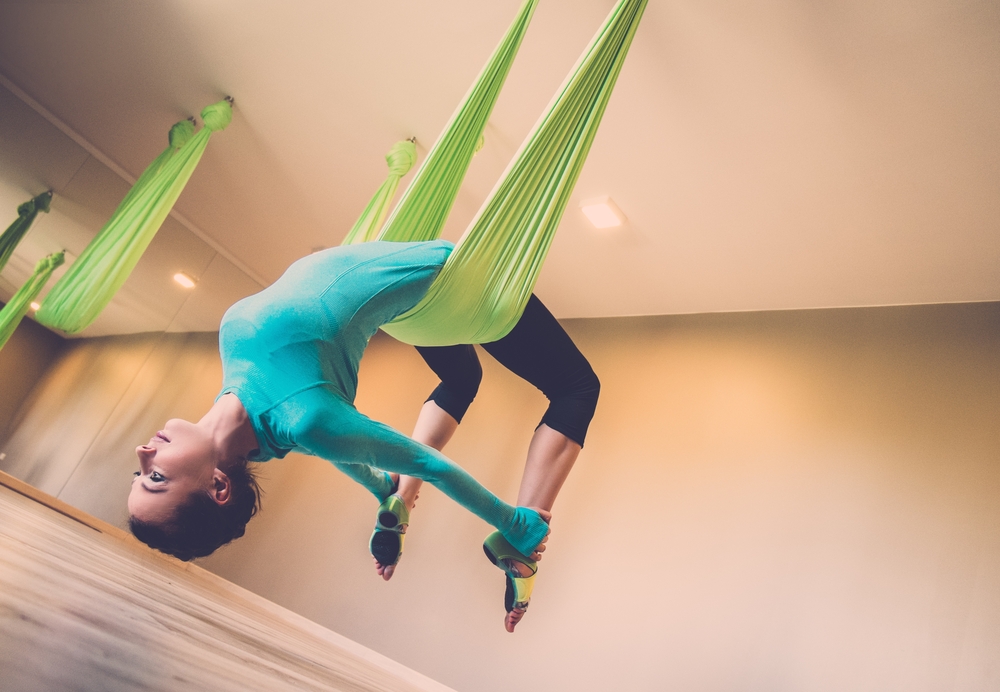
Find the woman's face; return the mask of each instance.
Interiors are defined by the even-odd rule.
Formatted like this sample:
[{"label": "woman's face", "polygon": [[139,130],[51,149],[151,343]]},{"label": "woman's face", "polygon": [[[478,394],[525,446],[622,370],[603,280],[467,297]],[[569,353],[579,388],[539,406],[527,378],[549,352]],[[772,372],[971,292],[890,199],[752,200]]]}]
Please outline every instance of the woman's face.
[{"label": "woman's face", "polygon": [[213,475],[216,469],[215,451],[212,439],[205,431],[194,424],[180,419],[171,419],[149,442],[136,448],[140,469],[133,481],[127,507],[130,515],[140,520],[159,524],[172,518],[175,508],[196,491],[210,491],[213,485]]}]

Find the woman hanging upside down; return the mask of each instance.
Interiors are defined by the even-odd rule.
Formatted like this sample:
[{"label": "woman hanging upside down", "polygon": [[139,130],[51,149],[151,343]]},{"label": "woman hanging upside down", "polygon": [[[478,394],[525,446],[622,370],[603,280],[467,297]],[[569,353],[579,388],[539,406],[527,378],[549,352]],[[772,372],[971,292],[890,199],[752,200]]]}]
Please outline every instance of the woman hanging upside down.
[{"label": "woman hanging upside down", "polygon": [[[510,602],[522,611],[527,599],[521,577],[533,572],[548,536],[549,507],[577,455],[593,406],[580,434],[544,419],[532,442],[519,499],[535,506],[511,506],[493,495],[462,469],[437,451],[359,413],[354,407],[359,360],[376,329],[414,306],[424,295],[454,247],[447,240],[412,243],[368,243],[325,250],[297,261],[271,287],[232,306],[219,327],[224,387],[212,407],[196,424],[174,418],[146,444],[136,449],[140,465],[129,496],[130,528],[146,544],[185,560],[206,555],[241,535],[259,506],[259,491],[247,461],[265,461],[295,451],[325,458],[371,491],[382,503],[372,551],[386,532],[396,537],[414,495],[415,479],[429,482],[497,529],[483,547],[511,578],[507,589],[522,589]],[[417,430],[426,429],[429,441],[442,447],[464,412],[436,393],[422,411]],[[507,338],[524,357],[502,361],[547,392],[548,383],[522,368],[531,368],[531,340],[515,337],[520,324]],[[545,335],[539,337],[538,366],[544,371],[558,351],[547,351]],[[523,321],[526,327],[541,306],[535,298]],[[453,378],[442,370],[442,391],[447,391]],[[402,518],[391,528],[387,510]],[[508,630],[521,617],[508,615]]]},{"label": "woman hanging upside down", "polygon": [[[152,546],[185,559],[202,556],[241,535],[259,506],[258,489],[246,462],[282,457],[292,450],[325,458],[370,490],[381,501],[370,545],[380,575],[390,579],[397,563],[419,483],[426,480],[497,529],[483,544],[488,557],[507,574],[506,627],[511,632],[524,613],[549,531],[549,511],[582,446],[600,387],[589,365],[545,308],[530,294],[599,125],[647,0],[619,0],[467,231],[445,268],[454,246],[444,241],[362,243],[324,251],[295,262],[273,286],[232,306],[219,329],[225,380],[219,397],[198,424],[172,419],[149,443],[136,448],[141,466],[129,497],[130,524],[135,535]],[[547,395],[552,403],[532,439],[516,507],[503,502],[440,453],[475,395],[481,374],[470,347],[421,350],[442,381],[420,413],[413,440],[360,414],[354,406],[360,357],[377,328],[395,320],[385,331],[408,343],[440,344],[491,341],[484,348]],[[517,20],[408,189],[380,236],[397,241],[439,236],[493,104],[488,92],[502,82],[535,3],[526,0]]]}]

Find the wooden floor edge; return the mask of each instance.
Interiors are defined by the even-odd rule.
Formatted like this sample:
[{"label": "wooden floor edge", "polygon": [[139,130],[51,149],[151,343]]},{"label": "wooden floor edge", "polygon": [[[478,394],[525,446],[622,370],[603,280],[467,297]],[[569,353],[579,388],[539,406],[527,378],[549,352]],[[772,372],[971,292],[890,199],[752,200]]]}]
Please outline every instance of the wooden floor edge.
[{"label": "wooden floor edge", "polygon": [[92,529],[116,539],[145,558],[157,560],[170,569],[179,569],[213,585],[217,589],[247,600],[273,615],[279,617],[314,636],[346,650],[359,657],[425,690],[436,692],[454,692],[449,687],[353,640],[238,585],[196,564],[184,562],[148,547],[137,540],[128,532],[93,516],[5,472],[0,471],[0,485]]},{"label": "wooden floor edge", "polygon": [[130,539],[130,534],[122,529],[97,518],[53,496],[48,494],[13,476],[0,470],[0,484],[61,514],[102,533],[108,534],[121,539]]}]

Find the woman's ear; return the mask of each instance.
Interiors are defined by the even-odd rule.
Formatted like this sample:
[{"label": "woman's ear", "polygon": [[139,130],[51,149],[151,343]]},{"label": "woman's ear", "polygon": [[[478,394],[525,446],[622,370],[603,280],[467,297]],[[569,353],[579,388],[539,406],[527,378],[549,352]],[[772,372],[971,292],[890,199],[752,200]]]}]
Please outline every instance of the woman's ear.
[{"label": "woman's ear", "polygon": [[220,505],[225,505],[232,499],[232,484],[228,476],[220,469],[216,468],[213,473],[212,482],[212,486],[209,493],[213,500]]}]

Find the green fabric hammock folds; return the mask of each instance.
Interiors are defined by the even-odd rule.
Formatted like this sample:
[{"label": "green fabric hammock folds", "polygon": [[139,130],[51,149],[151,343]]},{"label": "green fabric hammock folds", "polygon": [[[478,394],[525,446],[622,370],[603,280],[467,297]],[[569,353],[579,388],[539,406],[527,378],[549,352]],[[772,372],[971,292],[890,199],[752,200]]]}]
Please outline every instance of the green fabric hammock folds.
[{"label": "green fabric hammock folds", "polygon": [[41,194],[31,200],[20,205],[17,210],[18,217],[0,236],[0,272],[4,268],[19,243],[27,233],[39,212],[49,213],[52,197],[52,191]]},{"label": "green fabric hammock folds", "polygon": [[[532,291],[547,252],[585,160],[648,0],[619,0],[457,246],[420,304],[383,328],[402,342],[426,346],[491,342],[503,337],[516,324]],[[205,127],[195,135],[193,122],[183,120],[171,129],[169,147],[148,167],[105,226],[49,294],[36,318],[43,324],[74,334],[94,321],[128,277],[184,187],[202,155],[212,132],[224,129],[232,119],[231,104],[225,100],[201,111]],[[400,180],[417,159],[413,142],[398,142],[386,156],[390,173],[342,243],[431,240],[440,236],[474,153],[481,147],[484,130],[534,12],[538,0],[525,0],[509,29],[384,224],[388,208]]]},{"label": "green fabric hammock folds", "polygon": [[201,115],[205,127],[194,133],[194,123],[189,120],[179,122],[170,130],[168,146],[143,173],[115,211],[111,218],[49,293],[36,316],[39,322],[68,333],[77,333],[93,322],[127,279],[179,196],[202,156],[212,133],[224,129],[232,120],[232,107],[227,100],[204,108]]},{"label": "green fabric hammock folds", "polygon": [[37,263],[33,275],[14,295],[0,312],[0,349],[5,345],[30,307],[31,302],[35,299],[50,277],[53,271],[63,263],[65,257],[61,251],[48,256]]},{"label": "green fabric hammock folds", "polygon": [[[426,346],[492,342],[505,336],[517,322],[531,294],[547,252],[585,160],[648,0],[619,0],[534,130],[528,137],[489,199],[485,202],[424,298],[411,310],[382,329],[405,343]],[[496,95],[478,97],[485,81],[498,91],[509,67],[535,3],[528,0],[476,84],[413,180],[380,236],[384,240],[424,240],[439,236],[485,123]]]},{"label": "green fabric hammock folds", "polygon": [[389,169],[389,175],[373,196],[364,211],[341,244],[347,245],[375,240],[384,220],[400,180],[410,169],[416,161],[416,149],[413,141],[405,140],[395,144],[385,156]]},{"label": "green fabric hammock folds", "polygon": [[378,239],[389,241],[411,241],[430,240],[439,237],[451,210],[470,163],[479,146],[482,135],[527,29],[537,4],[537,0],[525,0],[512,24],[473,85],[432,148],[420,169],[404,193],[381,233]]}]

